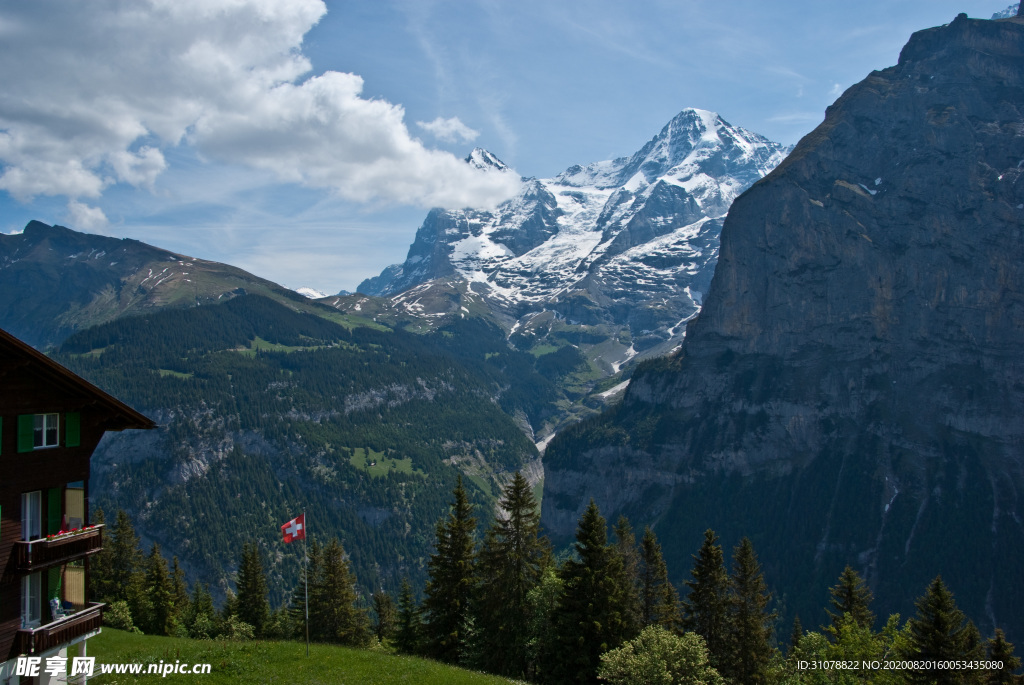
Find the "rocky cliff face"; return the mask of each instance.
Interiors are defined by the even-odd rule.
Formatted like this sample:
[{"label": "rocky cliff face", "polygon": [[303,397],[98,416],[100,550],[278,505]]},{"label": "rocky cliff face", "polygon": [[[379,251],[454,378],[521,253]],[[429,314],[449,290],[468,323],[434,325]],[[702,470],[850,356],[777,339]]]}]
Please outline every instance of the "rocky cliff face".
[{"label": "rocky cliff face", "polygon": [[1024,593],[1017,582],[1024,553],[1024,123],[1024,19],[970,20],[963,14],[948,25],[914,33],[895,67],[871,74],[828,109],[825,119],[774,172],[735,201],[725,221],[718,264],[708,296],[678,356],[638,368],[621,407],[554,440],[546,458],[544,522],[556,535],[567,535],[591,493],[608,516],[624,512],[644,523],[656,521],[675,573],[683,576],[707,526],[717,529],[730,544],[749,534],[762,555],[769,581],[805,623],[826,605],[827,589],[847,562],[860,569],[873,585],[881,612],[913,613],[912,601],[939,572],[957,594],[961,607],[986,628],[998,625],[1024,637]]}]

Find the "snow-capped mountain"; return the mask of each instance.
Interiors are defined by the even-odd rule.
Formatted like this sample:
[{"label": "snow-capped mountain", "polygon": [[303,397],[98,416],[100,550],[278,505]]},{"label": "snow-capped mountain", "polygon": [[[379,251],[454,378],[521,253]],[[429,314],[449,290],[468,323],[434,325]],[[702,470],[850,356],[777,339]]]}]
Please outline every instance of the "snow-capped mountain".
[{"label": "snow-capped mountain", "polygon": [[[444,317],[480,300],[499,317],[520,346],[530,346],[540,340],[600,347],[590,357],[611,373],[637,353],[666,351],[683,338],[684,325],[698,310],[716,264],[721,221],[735,197],[780,164],[789,148],[730,124],[713,112],[686,108],[633,156],[572,167],[552,179],[524,179],[522,192],[493,211],[432,209],[419,229],[404,264],[387,267],[379,276],[361,283],[360,293],[391,297],[394,305],[417,317]],[[476,148],[465,161],[478,166],[507,167],[491,153]]]},{"label": "snow-capped mountain", "polygon": [[309,287],[294,288],[295,292],[309,299],[319,299],[328,297],[328,294],[316,289]]}]

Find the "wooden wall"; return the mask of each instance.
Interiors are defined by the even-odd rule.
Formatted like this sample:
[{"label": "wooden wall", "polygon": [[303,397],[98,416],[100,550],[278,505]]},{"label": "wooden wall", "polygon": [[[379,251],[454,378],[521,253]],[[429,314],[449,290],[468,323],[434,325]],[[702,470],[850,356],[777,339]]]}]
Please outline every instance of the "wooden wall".
[{"label": "wooden wall", "polygon": [[[60,488],[60,504],[62,516],[64,507],[63,489],[68,483],[85,482],[86,514],[88,518],[88,494],[89,460],[103,433],[103,427],[117,418],[108,407],[69,383],[65,384],[35,373],[33,364],[6,355],[6,351],[0,350],[0,478],[0,569],[4,570],[0,583],[0,662],[17,655],[12,653],[15,634],[20,627],[21,603],[21,574],[14,570],[13,546],[21,537],[21,493],[42,490],[43,531],[46,535],[47,497],[51,488]],[[19,453],[17,431],[19,414],[60,413],[60,446]],[[66,422],[64,415],[69,412],[80,412],[80,445],[72,448],[64,447]],[[47,573],[43,572],[43,597],[47,594]],[[44,605],[42,615],[44,624],[49,621],[49,614]]]}]

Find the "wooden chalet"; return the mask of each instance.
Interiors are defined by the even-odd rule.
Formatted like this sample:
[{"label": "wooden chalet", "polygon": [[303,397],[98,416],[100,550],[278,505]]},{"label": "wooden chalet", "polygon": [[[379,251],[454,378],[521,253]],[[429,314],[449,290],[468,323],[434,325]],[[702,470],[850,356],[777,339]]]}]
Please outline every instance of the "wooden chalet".
[{"label": "wooden chalet", "polygon": [[98,633],[101,623],[102,605],[89,602],[89,557],[102,549],[103,526],[89,526],[89,490],[90,458],[105,431],[154,428],[154,422],[4,331],[0,329],[0,570],[0,684],[47,682],[47,677],[25,679],[14,674],[19,655],[46,657],[68,656],[66,648]]}]

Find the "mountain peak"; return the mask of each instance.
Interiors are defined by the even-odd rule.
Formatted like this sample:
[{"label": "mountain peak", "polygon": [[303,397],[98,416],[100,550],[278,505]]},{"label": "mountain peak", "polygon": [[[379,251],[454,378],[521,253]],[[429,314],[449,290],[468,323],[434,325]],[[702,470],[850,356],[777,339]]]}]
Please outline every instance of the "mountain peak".
[{"label": "mountain peak", "polygon": [[477,147],[466,157],[464,161],[479,169],[486,170],[495,169],[499,171],[510,171],[509,167],[493,154],[485,149]]}]

